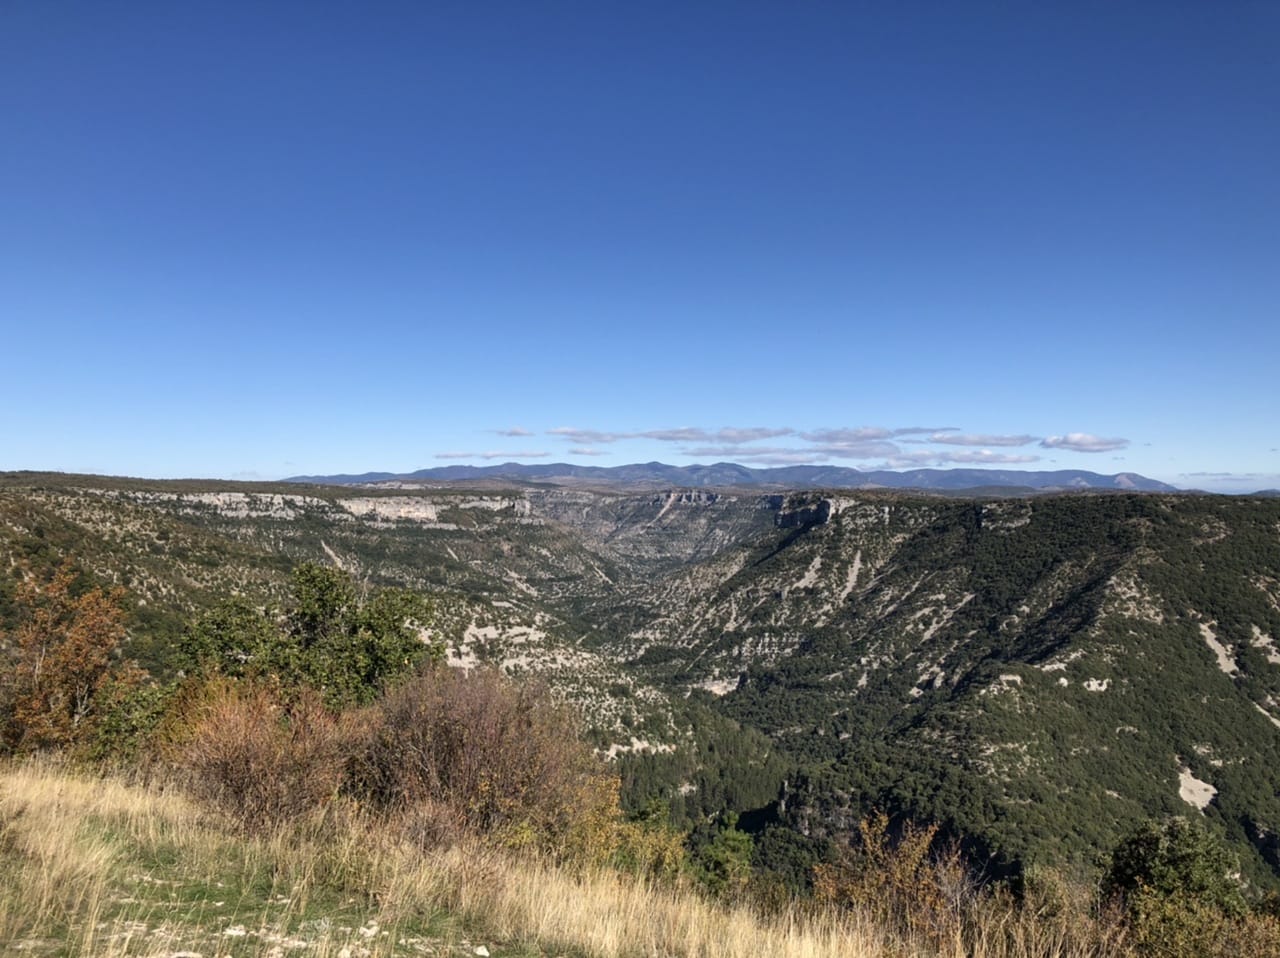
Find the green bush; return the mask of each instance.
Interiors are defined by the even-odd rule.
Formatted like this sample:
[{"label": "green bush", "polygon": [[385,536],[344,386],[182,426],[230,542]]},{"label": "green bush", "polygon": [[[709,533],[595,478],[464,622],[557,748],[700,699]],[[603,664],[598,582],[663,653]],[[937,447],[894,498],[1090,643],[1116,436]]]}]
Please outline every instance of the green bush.
[{"label": "green bush", "polygon": [[1132,898],[1138,896],[1194,902],[1236,917],[1245,912],[1246,906],[1241,887],[1239,863],[1218,839],[1203,826],[1175,816],[1161,822],[1149,821],[1122,840],[1111,854],[1104,883],[1105,890]]},{"label": "green bush", "polygon": [[280,615],[256,609],[239,599],[224,601],[198,618],[182,637],[177,654],[182,668],[190,675],[271,678],[287,697],[294,688],[307,687],[319,690],[328,706],[336,708],[368,704],[389,684],[422,662],[442,657],[441,645],[425,643],[418,629],[431,621],[432,604],[418,593],[392,588],[361,591],[348,572],[305,562],[294,569],[292,604]]},{"label": "green bush", "polygon": [[689,840],[691,851],[689,861],[691,873],[702,885],[715,894],[730,897],[740,896],[744,893],[752,877],[753,844],[751,836],[737,828],[738,816],[733,810],[723,813],[717,825],[695,829]]},{"label": "green bush", "polygon": [[112,681],[103,688],[101,717],[94,730],[94,736],[88,750],[89,757],[96,761],[144,764],[151,758],[154,744],[177,692],[177,686],[131,681],[127,677],[121,681]]},{"label": "green bush", "polygon": [[[1240,954],[1230,942],[1259,942],[1269,939],[1273,947],[1280,943],[1274,935],[1274,921],[1248,913],[1239,876],[1239,864],[1216,837],[1203,826],[1179,817],[1159,822],[1147,822],[1123,840],[1112,853],[1103,884],[1104,890],[1122,897],[1133,942],[1138,954],[1177,958],[1199,958]],[[1277,954],[1271,948],[1254,954]]]}]

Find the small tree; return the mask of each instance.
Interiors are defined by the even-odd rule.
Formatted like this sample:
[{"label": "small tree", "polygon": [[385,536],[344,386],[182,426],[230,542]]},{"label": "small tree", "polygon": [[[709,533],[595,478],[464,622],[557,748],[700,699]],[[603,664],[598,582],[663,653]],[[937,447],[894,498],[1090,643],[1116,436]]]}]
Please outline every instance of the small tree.
[{"label": "small tree", "polygon": [[232,598],[220,602],[197,617],[186,630],[177,648],[176,662],[179,669],[187,675],[219,675],[240,678],[248,672],[254,659],[279,636],[278,626],[269,615],[239,598]]},{"label": "small tree", "polygon": [[331,705],[368,704],[392,678],[408,672],[427,658],[438,658],[442,650],[423,641],[418,628],[430,621],[430,604],[423,596],[400,589],[381,589],[364,598],[357,597],[350,577],[339,570],[307,564],[295,571],[296,606],[289,618],[289,642],[276,647],[290,656],[282,673],[294,669],[296,678],[321,690]]},{"label": "small tree", "polygon": [[283,615],[260,611],[237,599],[221,603],[201,616],[184,635],[178,654],[183,668],[191,674],[265,678],[277,683],[285,694],[304,685],[320,691],[328,705],[336,708],[371,702],[390,680],[413,669],[421,661],[442,657],[440,645],[423,642],[419,629],[431,620],[431,604],[425,597],[402,589],[379,589],[363,595],[350,575],[339,569],[305,562],[293,571],[293,601]]},{"label": "small tree", "polygon": [[111,683],[113,695],[142,683],[146,674],[130,664],[116,669],[119,650],[125,638],[122,590],[90,589],[77,593],[78,575],[69,562],[64,564],[43,588],[32,578],[19,585],[17,600],[21,622],[15,636],[15,663],[8,682],[8,715],[4,732],[7,745],[23,752],[85,743],[99,714],[104,689]]},{"label": "small tree", "polygon": [[728,896],[741,895],[750,882],[753,847],[751,836],[737,828],[738,814],[728,809],[722,815],[714,830],[707,835],[704,830],[696,830],[689,838],[695,846],[691,856],[691,866],[695,875],[702,884],[716,894]]},{"label": "small tree", "polygon": [[1246,907],[1242,892],[1239,863],[1220,841],[1204,827],[1178,816],[1160,822],[1148,821],[1120,842],[1111,855],[1105,882],[1108,890],[1129,897],[1140,891],[1162,898],[1179,898],[1216,908],[1233,915],[1242,914]]},{"label": "small tree", "polygon": [[1147,822],[1123,840],[1112,853],[1103,888],[1122,897],[1134,944],[1142,954],[1156,954],[1170,958],[1202,958],[1238,954],[1274,954],[1273,948],[1239,950],[1232,940],[1241,934],[1268,937],[1274,947],[1277,931],[1264,920],[1250,921],[1242,893],[1238,862],[1209,830],[1180,817],[1158,822]]}]

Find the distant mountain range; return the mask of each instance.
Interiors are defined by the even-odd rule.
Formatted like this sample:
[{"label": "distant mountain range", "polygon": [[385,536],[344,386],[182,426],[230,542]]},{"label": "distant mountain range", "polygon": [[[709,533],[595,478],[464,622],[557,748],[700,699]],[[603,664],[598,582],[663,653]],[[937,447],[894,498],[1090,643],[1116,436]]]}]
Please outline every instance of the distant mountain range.
[{"label": "distant mountain range", "polygon": [[1083,470],[1032,471],[979,469],[919,469],[903,471],[879,470],[864,471],[855,468],[832,466],[794,466],[770,468],[754,468],[727,462],[705,465],[677,466],[656,462],[609,467],[588,466],[565,463],[529,464],[509,462],[490,466],[457,465],[424,469],[404,474],[373,472],[353,475],[297,476],[285,481],[333,485],[364,484],[387,482],[449,482],[498,479],[519,482],[647,487],[660,486],[735,488],[744,487],[791,489],[861,489],[878,488],[947,491],[984,489],[1049,491],[1102,490],[1173,492],[1176,487],[1133,473],[1105,475]]}]

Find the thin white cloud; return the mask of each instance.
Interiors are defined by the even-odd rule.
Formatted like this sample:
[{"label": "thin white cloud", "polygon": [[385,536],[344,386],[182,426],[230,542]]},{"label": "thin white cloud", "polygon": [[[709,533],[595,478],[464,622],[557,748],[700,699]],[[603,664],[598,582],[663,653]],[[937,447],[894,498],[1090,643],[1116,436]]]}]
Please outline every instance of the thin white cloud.
[{"label": "thin white cloud", "polygon": [[914,468],[935,465],[939,464],[942,453],[925,451],[917,452],[901,452],[891,456],[875,468],[887,469]]},{"label": "thin white cloud", "polygon": [[895,456],[901,453],[900,447],[895,443],[885,440],[867,440],[863,441],[834,442],[815,447],[815,451],[830,458],[853,459],[868,459]]},{"label": "thin white cloud", "polygon": [[784,459],[789,462],[813,462],[834,459],[870,459],[896,455],[900,448],[893,443],[881,440],[840,443],[809,447],[768,447],[725,445],[713,445],[684,448],[680,451],[684,455],[698,457],[729,457],[737,459],[761,459],[766,456]]},{"label": "thin white cloud", "polygon": [[492,430],[496,434],[508,437],[528,437],[534,435],[534,433],[521,427],[512,427],[512,428]]},{"label": "thin white cloud", "polygon": [[691,456],[720,458],[731,456],[734,461],[766,466],[803,465],[823,462],[830,458],[811,450],[784,448],[745,448],[703,447],[702,449],[682,450],[683,454]]},{"label": "thin white cloud", "polygon": [[783,464],[821,462],[836,459],[880,459],[885,461],[878,468],[904,468],[951,464],[1022,464],[1040,461],[1041,457],[1031,454],[1013,454],[986,449],[961,451],[925,450],[907,452],[888,441],[868,441],[862,443],[816,446],[812,448],[707,446],[687,448],[680,451],[685,455],[697,457],[730,457],[743,461],[753,461]]},{"label": "thin white cloud", "polygon": [[794,430],[787,427],[724,427],[715,430],[686,426],[630,432],[612,432],[571,427],[559,427],[549,430],[548,434],[576,442],[591,444],[610,443],[630,439],[647,439],[665,442],[691,442],[733,444],[740,444],[794,434]]},{"label": "thin white cloud", "polygon": [[621,439],[630,438],[632,434],[622,433],[612,433],[595,430],[570,427],[558,427],[547,431],[549,435],[560,437],[576,443],[587,444],[605,444],[615,442]]},{"label": "thin white cloud", "polygon": [[770,454],[739,458],[747,458],[753,463],[765,466],[785,466],[818,464],[825,461],[825,457],[818,455],[798,451],[797,452]]},{"label": "thin white cloud", "polygon": [[704,429],[695,427],[679,427],[673,428],[643,431],[631,434],[631,438],[644,438],[667,442],[702,442],[711,441],[713,434]]},{"label": "thin white cloud", "polygon": [[486,451],[453,451],[434,454],[435,459],[449,460],[480,459],[487,460],[500,459],[513,461],[517,460],[543,458],[549,457],[551,453],[544,451],[517,451],[490,450]]},{"label": "thin white cloud", "polygon": [[1060,436],[1050,436],[1040,441],[1040,445],[1045,448],[1064,449],[1078,452],[1097,453],[1126,448],[1130,441],[1123,438],[1104,438],[1085,433],[1076,432]]},{"label": "thin white cloud", "polygon": [[[548,430],[546,434],[571,442],[570,456],[597,456],[607,454],[599,447],[628,440],[645,440],[686,444],[680,453],[686,456],[760,462],[789,463],[840,460],[883,460],[886,468],[954,464],[1022,464],[1043,461],[1041,456],[997,451],[1037,443],[1037,437],[1029,434],[966,433],[953,426],[935,427],[913,426],[891,428],[879,426],[825,428],[801,431],[786,427],[723,427],[716,429],[688,426],[625,432],[563,426]],[[1042,448],[1087,452],[1103,452],[1123,449],[1129,445],[1128,439],[1099,437],[1085,433],[1070,433],[1038,440]],[[437,458],[546,458],[547,452],[443,453]],[[767,439],[790,436],[803,441],[807,446],[759,446],[753,444]],[[907,452],[901,444],[974,447],[966,452],[929,449]],[[509,436],[529,435],[525,429],[516,428],[494,431]]]},{"label": "thin white cloud", "polygon": [[825,444],[852,443],[873,440],[887,439],[895,434],[893,430],[881,427],[865,427],[849,428],[820,429],[800,433],[800,438],[812,442]]},{"label": "thin white cloud", "polygon": [[892,435],[896,437],[900,436],[924,434],[933,434],[959,431],[959,427],[914,427],[903,427],[892,430]]},{"label": "thin white cloud", "polygon": [[1244,473],[1199,471],[1201,472],[1186,472],[1178,474],[1179,479],[1195,487],[1237,494],[1265,489],[1280,488],[1280,473],[1266,473],[1254,472]]},{"label": "thin white cloud", "polygon": [[[913,426],[892,428],[863,426],[858,427],[822,428],[798,433],[799,437],[810,442],[833,445],[864,442],[870,440],[885,440],[905,436],[926,435],[935,436],[959,431],[957,427],[929,427]],[[921,440],[905,440],[909,442]]]},{"label": "thin white cloud", "polygon": [[987,447],[993,446],[1000,447],[1014,447],[1026,445],[1035,441],[1036,437],[1029,435],[1004,435],[949,433],[951,432],[936,432],[928,436],[928,442],[952,445]]},{"label": "thin white cloud", "polygon": [[716,431],[714,435],[714,441],[733,444],[754,442],[755,441],[792,435],[794,430],[787,427],[774,428],[770,427],[725,427]]},{"label": "thin white cloud", "polygon": [[1030,463],[1040,461],[1041,456],[1030,454],[1014,454],[998,453],[985,449],[971,452],[949,453],[939,454],[939,462],[978,464],[1009,464]]},{"label": "thin white cloud", "polygon": [[1247,473],[1221,472],[1189,472],[1179,473],[1179,478],[1204,478],[1227,479],[1239,481],[1276,480],[1280,479],[1280,474],[1255,472]]}]

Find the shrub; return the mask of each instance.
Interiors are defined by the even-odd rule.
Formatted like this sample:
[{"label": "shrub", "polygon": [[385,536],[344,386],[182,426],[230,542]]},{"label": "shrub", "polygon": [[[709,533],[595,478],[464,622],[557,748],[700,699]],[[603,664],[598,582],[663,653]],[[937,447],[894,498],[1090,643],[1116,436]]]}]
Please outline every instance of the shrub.
[{"label": "shrub", "polygon": [[369,704],[386,685],[426,659],[441,657],[442,647],[425,645],[417,627],[431,621],[431,604],[421,595],[400,589],[380,589],[366,595],[359,594],[354,579],[345,571],[305,562],[293,570],[294,606],[287,616],[287,630],[280,640],[263,649],[264,666],[292,683],[307,684],[322,691],[327,702],[334,707]]},{"label": "shrub", "polygon": [[250,671],[255,658],[279,639],[280,630],[270,614],[258,609],[240,597],[230,597],[223,600],[196,616],[185,628],[174,651],[175,665],[186,676],[203,676],[224,675],[238,678]]},{"label": "shrub", "polygon": [[1203,826],[1175,816],[1162,822],[1149,821],[1122,840],[1111,854],[1104,882],[1104,889],[1131,898],[1140,892],[1144,898],[1176,898],[1181,901],[1193,901],[1232,915],[1242,915],[1246,907],[1242,892],[1239,863],[1219,840]]},{"label": "shrub", "polygon": [[1137,955],[1156,955],[1162,958],[1241,958],[1245,956],[1280,956],[1280,921],[1265,913],[1248,912],[1233,914],[1198,898],[1162,894],[1144,888],[1130,895],[1127,901],[1130,937]]},{"label": "shrub", "polygon": [[906,822],[895,840],[890,833],[888,815],[877,811],[858,824],[858,844],[846,850],[838,862],[814,866],[814,896],[821,903],[852,908],[874,916],[879,922],[909,938],[922,937],[935,944],[954,939],[959,933],[964,909],[975,892],[957,848],[953,845],[934,853],[937,825],[921,826]]},{"label": "shrub", "polygon": [[611,858],[612,864],[622,870],[666,881],[675,881],[686,866],[686,856],[683,833],[668,824],[642,821],[628,821],[619,823],[615,832],[615,845]]},{"label": "shrub", "polygon": [[620,816],[616,782],[578,738],[576,723],[567,711],[553,702],[545,685],[512,682],[494,671],[435,668],[424,671],[389,693],[374,707],[362,751],[353,763],[353,787],[359,796],[416,820],[420,835],[440,838],[461,827],[496,836],[510,845],[535,846],[572,859],[601,859],[613,853]]},{"label": "shrub", "polygon": [[[1203,826],[1178,817],[1159,822],[1146,822],[1121,842],[1111,854],[1103,884],[1104,890],[1121,898],[1127,915],[1132,939],[1140,954],[1154,954],[1174,958],[1239,954],[1238,947],[1270,939],[1273,947],[1279,942],[1273,923],[1263,916],[1248,916],[1239,875],[1239,864],[1222,843]],[[1268,949],[1258,953],[1278,953]]]},{"label": "shrub", "polygon": [[113,677],[101,689],[100,717],[86,750],[89,758],[96,761],[123,763],[144,766],[152,759],[155,742],[177,690],[174,685],[161,685],[147,681],[134,669],[122,669],[119,677]]},{"label": "shrub", "polygon": [[188,773],[194,794],[228,814],[249,831],[262,833],[326,805],[340,790],[354,735],[350,722],[331,714],[314,691],[297,690],[286,706],[276,692],[265,685],[216,680],[206,685],[193,704],[189,734],[172,748],[176,765]]},{"label": "shrub", "polygon": [[102,714],[105,688],[115,696],[141,684],[146,675],[138,668],[119,668],[119,652],[126,635],[121,590],[86,589],[72,565],[66,562],[43,587],[32,577],[17,587],[17,604],[21,622],[15,635],[13,668],[0,671],[1,734],[8,746],[21,752],[82,746],[91,740]]},{"label": "shrub", "polygon": [[750,836],[737,828],[738,816],[734,811],[725,811],[714,825],[708,824],[697,829],[690,835],[691,854],[690,869],[696,880],[714,894],[732,898],[744,894],[752,874],[753,843]]},{"label": "shrub", "polygon": [[338,708],[370,704],[383,689],[424,660],[441,658],[442,645],[424,643],[419,628],[432,620],[432,603],[419,594],[396,588],[361,590],[348,572],[305,562],[294,569],[292,605],[282,614],[259,610],[238,599],[227,600],[206,611],[187,628],[176,651],[177,662],[187,675],[268,678],[278,681],[285,695],[304,685],[319,690],[328,706]]}]

